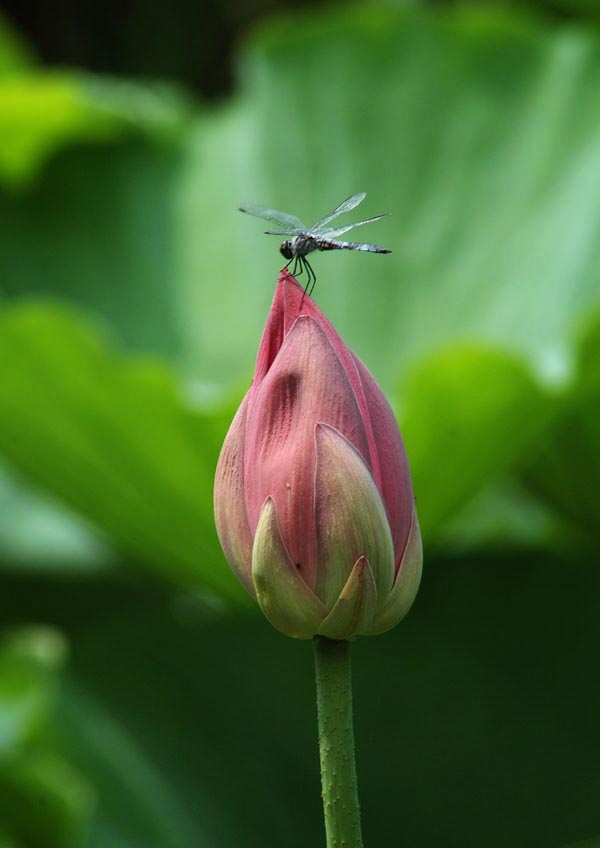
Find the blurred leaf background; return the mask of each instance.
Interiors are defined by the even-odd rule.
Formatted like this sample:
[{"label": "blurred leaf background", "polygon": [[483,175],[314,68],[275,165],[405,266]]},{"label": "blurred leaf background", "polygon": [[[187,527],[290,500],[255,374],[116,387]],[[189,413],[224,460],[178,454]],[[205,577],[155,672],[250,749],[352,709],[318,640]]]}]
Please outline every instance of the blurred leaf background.
[{"label": "blurred leaf background", "polygon": [[169,848],[323,845],[310,645],[284,639],[263,621],[231,575],[218,546],[212,518],[212,480],[220,444],[252,372],[254,355],[279,268],[277,241],[263,237],[260,223],[235,213],[239,201],[269,204],[313,220],[353,191],[366,190],[365,215],[392,210],[372,239],[393,248],[391,257],[319,255],[317,301],[386,389],[397,412],[409,451],[427,555],[422,589],[408,618],[395,632],[355,644],[356,727],[366,843],[370,846],[536,848],[600,844],[600,687],[597,668],[600,630],[600,5],[593,0],[516,3],[231,3],[17,3],[4,1],[0,35],[0,848]]}]

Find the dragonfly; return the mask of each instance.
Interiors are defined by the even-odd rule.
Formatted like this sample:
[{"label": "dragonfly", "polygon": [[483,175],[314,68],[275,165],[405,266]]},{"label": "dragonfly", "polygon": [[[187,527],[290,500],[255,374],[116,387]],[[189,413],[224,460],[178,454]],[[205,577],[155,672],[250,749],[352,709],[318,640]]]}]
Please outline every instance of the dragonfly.
[{"label": "dragonfly", "polygon": [[239,210],[267,221],[277,227],[264,232],[270,235],[284,235],[288,237],[280,244],[280,252],[287,260],[286,269],[294,262],[292,272],[295,276],[301,276],[305,271],[308,279],[303,294],[312,295],[316,281],[316,276],[306,256],[316,250],[322,251],[331,250],[351,250],[385,254],[390,254],[391,250],[374,244],[359,242],[339,241],[338,237],[355,228],[381,219],[391,213],[385,213],[355,223],[337,227],[328,226],[339,216],[356,208],[367,197],[365,192],[350,195],[330,212],[308,228],[296,216],[267,207],[250,204],[239,204]]}]

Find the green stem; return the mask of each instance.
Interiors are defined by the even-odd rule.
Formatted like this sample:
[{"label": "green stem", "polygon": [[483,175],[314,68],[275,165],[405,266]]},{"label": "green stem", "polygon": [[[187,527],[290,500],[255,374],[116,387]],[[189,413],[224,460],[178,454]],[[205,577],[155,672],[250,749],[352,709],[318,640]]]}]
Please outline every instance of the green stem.
[{"label": "green stem", "polygon": [[353,732],[350,647],[350,642],[331,640],[317,635],[314,640],[320,756],[323,800],[327,848],[363,848],[358,795]]}]

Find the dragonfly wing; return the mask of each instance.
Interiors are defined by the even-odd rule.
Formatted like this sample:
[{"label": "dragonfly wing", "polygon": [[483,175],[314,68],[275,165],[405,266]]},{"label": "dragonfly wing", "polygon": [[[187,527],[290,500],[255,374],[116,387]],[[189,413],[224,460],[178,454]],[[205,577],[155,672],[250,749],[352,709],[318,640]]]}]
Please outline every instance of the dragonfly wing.
[{"label": "dragonfly wing", "polygon": [[365,220],[341,227],[321,230],[319,234],[321,238],[329,238],[334,239],[356,227],[373,222],[385,217],[392,213],[385,213]]},{"label": "dragonfly wing", "polygon": [[271,208],[250,204],[240,204],[237,208],[241,211],[266,220],[280,228],[279,234],[286,234],[291,233],[295,230],[300,230],[304,229],[304,225],[296,216]]},{"label": "dragonfly wing", "polygon": [[366,193],[362,192],[350,196],[337,206],[334,210],[324,217],[316,222],[310,229],[313,232],[322,228],[328,223],[340,215],[357,207],[366,197]]}]

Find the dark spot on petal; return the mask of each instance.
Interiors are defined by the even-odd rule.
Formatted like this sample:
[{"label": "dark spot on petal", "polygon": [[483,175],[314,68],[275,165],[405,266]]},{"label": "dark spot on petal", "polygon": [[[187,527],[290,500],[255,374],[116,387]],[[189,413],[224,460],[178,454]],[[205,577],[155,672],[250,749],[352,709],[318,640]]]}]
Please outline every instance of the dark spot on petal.
[{"label": "dark spot on petal", "polygon": [[299,374],[289,372],[279,377],[272,385],[270,393],[270,403],[266,404],[265,415],[265,434],[267,438],[280,440],[286,438],[294,420],[297,403],[300,389],[301,379]]}]

